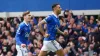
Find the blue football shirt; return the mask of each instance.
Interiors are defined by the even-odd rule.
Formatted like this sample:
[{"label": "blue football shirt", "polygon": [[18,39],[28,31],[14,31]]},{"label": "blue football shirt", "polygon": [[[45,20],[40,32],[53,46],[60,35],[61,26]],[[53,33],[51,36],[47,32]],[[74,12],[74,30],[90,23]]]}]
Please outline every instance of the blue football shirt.
[{"label": "blue football shirt", "polygon": [[54,37],[56,37],[57,29],[58,27],[59,29],[60,25],[59,19],[54,13],[48,16],[44,19],[46,21],[47,25],[47,33],[51,35],[49,37],[45,37],[44,40],[46,41],[53,40],[57,39]]},{"label": "blue football shirt", "polygon": [[23,22],[19,24],[18,29],[17,29],[15,38],[17,46],[18,45],[24,44],[28,45],[30,42],[28,39],[31,29],[31,24],[26,24],[24,20]]}]

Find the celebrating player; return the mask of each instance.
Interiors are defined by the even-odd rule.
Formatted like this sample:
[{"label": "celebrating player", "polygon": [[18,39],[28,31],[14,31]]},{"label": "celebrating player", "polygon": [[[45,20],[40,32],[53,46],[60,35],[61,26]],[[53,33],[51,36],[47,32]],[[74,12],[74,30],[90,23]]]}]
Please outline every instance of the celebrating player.
[{"label": "celebrating player", "polygon": [[[65,31],[63,32],[59,30],[60,23],[59,20],[58,16],[61,12],[61,8],[59,4],[53,4],[52,7],[53,13],[45,18],[45,19],[40,22],[39,23],[38,25],[41,33],[43,34],[44,38],[43,46],[38,56],[46,56],[47,52],[52,51],[53,52],[57,52],[55,53],[59,56],[64,56],[63,50],[59,43],[57,42],[55,37],[57,32],[63,34],[63,35],[67,35],[67,32]],[[47,32],[44,32],[44,30],[42,26],[44,26],[42,25],[46,23],[47,25]]]}]

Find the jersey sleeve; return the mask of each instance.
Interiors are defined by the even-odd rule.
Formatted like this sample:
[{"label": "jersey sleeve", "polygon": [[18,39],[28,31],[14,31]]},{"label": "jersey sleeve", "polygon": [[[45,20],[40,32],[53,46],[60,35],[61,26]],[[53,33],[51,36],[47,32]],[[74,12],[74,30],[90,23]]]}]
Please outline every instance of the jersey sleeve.
[{"label": "jersey sleeve", "polygon": [[[16,33],[18,37],[19,36],[22,34],[23,28],[20,24],[19,26]],[[21,44],[23,43],[19,40],[18,43]]]},{"label": "jersey sleeve", "polygon": [[51,16],[48,16],[44,19],[46,23],[48,23],[52,20]]},{"label": "jersey sleeve", "polygon": [[23,32],[22,31],[23,28],[20,24],[19,26],[16,33],[19,35]]}]

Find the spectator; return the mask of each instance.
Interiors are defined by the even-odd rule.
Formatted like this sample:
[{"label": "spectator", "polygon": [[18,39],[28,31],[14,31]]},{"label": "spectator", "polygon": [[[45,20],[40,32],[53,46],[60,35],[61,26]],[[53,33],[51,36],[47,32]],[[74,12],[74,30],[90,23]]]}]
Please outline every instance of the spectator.
[{"label": "spectator", "polygon": [[4,55],[6,55],[8,51],[12,50],[11,49],[9,45],[8,44],[7,40],[5,38],[2,45],[3,56]]},{"label": "spectator", "polygon": [[6,28],[9,32],[11,26],[9,22],[7,22],[6,24]]},{"label": "spectator", "polygon": [[11,26],[10,31],[12,33],[10,33],[13,38],[15,37],[15,33],[16,33],[14,28],[12,27]]},{"label": "spectator", "polygon": [[66,46],[66,43],[64,38],[61,34],[58,39],[58,41],[62,47],[63,48],[67,47]]},{"label": "spectator", "polygon": [[42,22],[42,17],[39,17],[38,20],[38,24],[41,20]]},{"label": "spectator", "polygon": [[37,19],[33,16],[33,21],[36,26],[38,23]]},{"label": "spectator", "polygon": [[15,44],[13,45],[11,45],[11,50],[12,56],[16,56],[17,54],[17,52]]},{"label": "spectator", "polygon": [[10,51],[8,51],[7,54],[7,56],[12,56],[12,52]]},{"label": "spectator", "polygon": [[97,26],[94,22],[94,19],[91,15],[91,17],[88,24],[86,24],[92,28],[95,28]]}]

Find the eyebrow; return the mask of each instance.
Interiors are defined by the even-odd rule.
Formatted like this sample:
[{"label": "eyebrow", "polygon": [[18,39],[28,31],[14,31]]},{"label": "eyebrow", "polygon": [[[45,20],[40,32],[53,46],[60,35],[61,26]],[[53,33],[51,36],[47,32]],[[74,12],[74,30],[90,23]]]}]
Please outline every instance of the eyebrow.
[{"label": "eyebrow", "polygon": [[27,15],[30,16],[32,15]]}]

